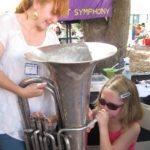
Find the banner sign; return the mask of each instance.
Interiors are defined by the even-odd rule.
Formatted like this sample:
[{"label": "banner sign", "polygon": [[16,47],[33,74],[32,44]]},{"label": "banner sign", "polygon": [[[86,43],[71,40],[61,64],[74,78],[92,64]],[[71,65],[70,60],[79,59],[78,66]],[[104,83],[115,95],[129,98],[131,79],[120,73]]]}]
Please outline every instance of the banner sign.
[{"label": "banner sign", "polygon": [[112,0],[71,0],[69,1],[70,5],[69,16],[67,17],[60,18],[59,20],[65,21],[78,20],[92,19],[96,18],[105,17],[111,17],[112,15]]}]

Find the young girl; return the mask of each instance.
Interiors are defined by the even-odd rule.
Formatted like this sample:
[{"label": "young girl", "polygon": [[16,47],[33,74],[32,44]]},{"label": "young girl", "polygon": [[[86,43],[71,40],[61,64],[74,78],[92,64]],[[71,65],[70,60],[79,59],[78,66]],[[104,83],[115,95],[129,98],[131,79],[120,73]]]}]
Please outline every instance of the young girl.
[{"label": "young girl", "polygon": [[96,115],[96,119],[98,120],[100,139],[100,150],[135,150],[135,146],[138,136],[140,132],[140,126],[139,122],[142,118],[143,114],[143,111],[140,102],[137,89],[134,83],[133,83],[125,77],[121,75],[116,75],[105,84],[100,93],[97,100],[98,100],[99,107],[98,111]]}]

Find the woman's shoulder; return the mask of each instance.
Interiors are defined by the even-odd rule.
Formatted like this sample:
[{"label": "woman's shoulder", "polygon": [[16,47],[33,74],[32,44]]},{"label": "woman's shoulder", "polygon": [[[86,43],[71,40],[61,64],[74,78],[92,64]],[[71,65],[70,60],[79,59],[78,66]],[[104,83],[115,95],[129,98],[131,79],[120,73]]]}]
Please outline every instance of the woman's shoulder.
[{"label": "woman's shoulder", "polygon": [[4,14],[0,15],[0,22],[5,22],[3,23],[7,22],[8,23],[12,20],[14,20],[15,14],[13,13],[2,13]]},{"label": "woman's shoulder", "polygon": [[8,30],[13,28],[13,26],[16,20],[15,18],[15,14],[13,13],[5,13],[1,15],[0,18],[0,22],[1,30],[3,28]]}]

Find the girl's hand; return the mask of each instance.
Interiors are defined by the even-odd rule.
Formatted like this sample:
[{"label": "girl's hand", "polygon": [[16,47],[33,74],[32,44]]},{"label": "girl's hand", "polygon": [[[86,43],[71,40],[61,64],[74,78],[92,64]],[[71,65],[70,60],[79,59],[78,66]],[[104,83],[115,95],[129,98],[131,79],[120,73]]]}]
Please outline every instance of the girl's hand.
[{"label": "girl's hand", "polygon": [[58,119],[56,115],[52,115],[48,117],[48,126],[51,127],[52,125],[52,123],[56,122]]},{"label": "girl's hand", "polygon": [[103,127],[108,126],[109,119],[109,115],[107,111],[104,109],[100,109],[102,110],[99,110],[96,116],[96,118],[100,127],[103,126]]},{"label": "girl's hand", "polygon": [[[90,123],[94,118],[94,116],[92,111],[89,107],[88,109],[87,114],[87,119]],[[94,125],[91,126],[86,129],[86,131],[89,133],[90,132],[93,127],[94,129]]]},{"label": "girl's hand", "polygon": [[87,116],[88,120],[91,120],[89,121],[93,120],[94,116],[93,118],[93,113],[91,109],[89,108],[88,107]]},{"label": "girl's hand", "polygon": [[43,94],[44,90],[47,85],[47,83],[45,82],[41,83],[37,83],[31,84],[24,88],[21,88],[21,90],[19,96],[21,96],[23,98],[28,98],[40,96]]}]

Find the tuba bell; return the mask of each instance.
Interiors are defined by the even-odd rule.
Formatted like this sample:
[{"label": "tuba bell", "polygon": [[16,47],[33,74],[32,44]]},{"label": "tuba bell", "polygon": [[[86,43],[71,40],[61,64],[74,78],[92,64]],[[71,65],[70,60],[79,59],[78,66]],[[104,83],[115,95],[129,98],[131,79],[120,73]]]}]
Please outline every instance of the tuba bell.
[{"label": "tuba bell", "polygon": [[49,84],[47,88],[54,97],[57,109],[58,121],[58,127],[57,131],[51,131],[43,125],[42,121],[40,122],[38,127],[35,127],[35,121],[37,125],[38,120],[34,121],[34,126],[33,123],[33,117],[31,120],[30,113],[30,109],[27,101],[22,100],[22,98],[19,98],[19,101],[24,118],[26,126],[25,133],[26,144],[27,150],[48,150],[50,144],[52,150],[87,150],[87,133],[85,129],[96,122],[95,120],[87,124],[87,116],[89,104],[90,92],[91,76],[95,67],[101,60],[106,59],[114,55],[117,51],[116,47],[112,45],[103,43],[91,42],[86,42],[84,43],[80,43],[61,45],[56,45],[46,46],[24,54],[27,60],[34,61],[44,63],[49,69],[51,73],[51,78],[50,76],[48,80],[42,77],[35,78],[31,78],[21,82],[20,86],[24,87],[32,83],[39,83],[45,81]]}]

